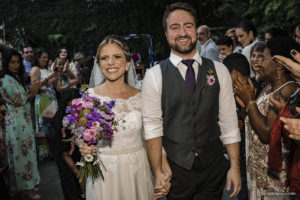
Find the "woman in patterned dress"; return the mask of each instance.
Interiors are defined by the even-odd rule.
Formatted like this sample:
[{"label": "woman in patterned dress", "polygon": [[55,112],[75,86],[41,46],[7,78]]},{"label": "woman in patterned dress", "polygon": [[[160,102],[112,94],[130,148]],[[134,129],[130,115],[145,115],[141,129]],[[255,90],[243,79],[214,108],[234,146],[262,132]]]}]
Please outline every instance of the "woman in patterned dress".
[{"label": "woman in patterned dress", "polygon": [[7,152],[7,158],[9,169],[11,191],[22,191],[24,195],[28,196],[31,199],[40,199],[40,195],[38,195],[34,189],[35,185],[39,184],[40,178],[37,166],[35,144],[34,134],[33,133],[29,101],[33,98],[39,89],[40,85],[37,83],[32,85],[28,92],[25,87],[24,77],[25,69],[22,63],[22,56],[15,50],[9,50],[4,67],[4,72],[5,76],[1,79],[2,85],[0,85],[0,94],[5,103],[7,110],[5,117],[6,136],[5,141]]},{"label": "woman in patterned dress", "polygon": [[298,85],[292,78],[282,65],[274,62],[272,58],[273,55],[282,55],[287,57],[294,44],[290,39],[275,38],[269,41],[268,42],[262,52],[256,52],[258,53],[256,61],[257,71],[260,78],[268,82],[268,84],[261,92],[256,101],[255,100],[255,90],[251,82],[234,81],[234,87],[235,93],[240,97],[245,104],[248,115],[247,119],[245,120],[246,128],[246,147],[247,173],[249,196],[249,200],[274,199],[284,199],[289,198],[287,194],[288,190],[286,183],[286,168],[289,144],[287,140],[282,140],[283,166],[283,170],[279,173],[276,174],[268,169],[268,155],[271,129],[277,115],[276,111],[273,107],[269,106],[269,97],[272,93],[274,97],[287,101],[290,95],[297,89]]},{"label": "woman in patterned dress", "polygon": [[33,84],[40,81],[41,87],[38,93],[35,98],[35,108],[36,132],[44,132],[47,136],[49,128],[51,124],[51,120],[55,114],[57,110],[57,101],[55,91],[52,85],[52,83],[57,75],[54,71],[52,74],[48,68],[48,53],[42,47],[36,50],[32,68],[30,73],[31,79],[31,83]]}]

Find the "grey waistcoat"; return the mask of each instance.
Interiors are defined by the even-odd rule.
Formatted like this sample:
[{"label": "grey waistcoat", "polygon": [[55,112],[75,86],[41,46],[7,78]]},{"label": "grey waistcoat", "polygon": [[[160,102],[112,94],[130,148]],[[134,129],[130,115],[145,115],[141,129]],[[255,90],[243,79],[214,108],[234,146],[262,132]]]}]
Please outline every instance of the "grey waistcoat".
[{"label": "grey waistcoat", "polygon": [[[199,68],[196,85],[196,88],[193,95],[187,86],[178,69],[171,63],[169,59],[160,62],[162,77],[162,99],[161,101],[163,117],[163,147],[165,148],[168,158],[183,168],[190,170],[192,167],[195,157],[198,156],[203,167],[205,167],[218,156],[223,155],[222,144],[219,138],[220,134],[220,129],[218,124],[219,102],[219,94],[220,88],[214,64],[211,60],[202,57],[202,64]],[[210,85],[207,82],[208,78],[207,77],[209,69],[213,71],[213,76],[215,80],[214,84]]]}]

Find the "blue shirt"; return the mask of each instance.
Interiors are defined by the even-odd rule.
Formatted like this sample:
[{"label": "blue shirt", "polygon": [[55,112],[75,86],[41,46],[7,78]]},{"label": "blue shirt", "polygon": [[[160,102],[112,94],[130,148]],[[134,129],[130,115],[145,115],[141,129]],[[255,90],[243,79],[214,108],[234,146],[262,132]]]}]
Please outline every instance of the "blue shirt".
[{"label": "blue shirt", "polygon": [[25,67],[25,71],[29,73],[31,70],[31,63],[24,59],[23,62],[23,63]]}]

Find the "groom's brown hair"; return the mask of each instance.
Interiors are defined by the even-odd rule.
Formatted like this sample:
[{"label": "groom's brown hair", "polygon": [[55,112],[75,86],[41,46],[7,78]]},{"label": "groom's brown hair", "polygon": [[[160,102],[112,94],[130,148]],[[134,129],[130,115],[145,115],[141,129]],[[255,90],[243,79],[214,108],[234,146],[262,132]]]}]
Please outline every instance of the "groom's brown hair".
[{"label": "groom's brown hair", "polygon": [[178,2],[176,3],[172,3],[174,4],[167,5],[163,16],[163,26],[166,32],[167,28],[167,23],[166,21],[170,13],[176,10],[183,10],[189,13],[193,16],[195,22],[195,26],[196,24],[197,15],[196,11],[193,6],[187,3]]}]

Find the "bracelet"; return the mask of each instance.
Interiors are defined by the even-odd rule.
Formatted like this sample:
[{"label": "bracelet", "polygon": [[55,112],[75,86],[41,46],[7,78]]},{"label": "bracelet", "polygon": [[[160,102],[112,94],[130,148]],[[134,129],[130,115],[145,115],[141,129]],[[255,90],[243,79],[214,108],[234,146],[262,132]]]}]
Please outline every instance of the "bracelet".
[{"label": "bracelet", "polygon": [[246,107],[246,113],[248,113],[249,107],[250,105],[255,104],[256,104],[256,101],[255,100],[251,100],[251,102],[250,100]]}]

